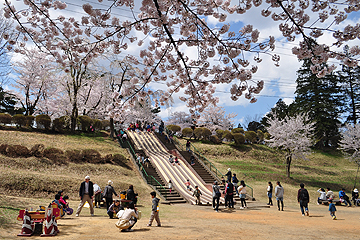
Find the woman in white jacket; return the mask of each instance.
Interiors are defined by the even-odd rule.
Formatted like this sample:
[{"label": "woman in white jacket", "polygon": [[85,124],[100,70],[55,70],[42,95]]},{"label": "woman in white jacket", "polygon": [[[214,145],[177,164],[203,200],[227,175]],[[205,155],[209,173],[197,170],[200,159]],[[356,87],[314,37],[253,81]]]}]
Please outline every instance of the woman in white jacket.
[{"label": "woman in white jacket", "polygon": [[280,202],[281,204],[281,211],[283,211],[284,204],[283,201],[284,188],[281,185],[279,181],[277,181],[277,186],[275,188],[275,195],[277,202],[278,209],[280,212]]},{"label": "woman in white jacket", "polygon": [[244,181],[242,180],[241,179],[240,186],[238,188],[239,196],[241,201],[241,205],[243,205],[239,208],[242,209],[247,208],[246,202],[245,197],[246,199],[246,185]]}]

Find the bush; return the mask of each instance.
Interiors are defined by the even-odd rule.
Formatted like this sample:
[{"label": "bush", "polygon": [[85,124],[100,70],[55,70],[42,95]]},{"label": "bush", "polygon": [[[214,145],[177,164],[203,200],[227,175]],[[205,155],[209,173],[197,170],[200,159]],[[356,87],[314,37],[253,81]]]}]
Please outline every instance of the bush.
[{"label": "bush", "polygon": [[54,119],[53,124],[53,128],[55,131],[62,132],[65,126],[65,118],[62,117]]},{"label": "bush", "polygon": [[64,122],[64,129],[70,129],[71,121],[71,117],[69,116],[63,116],[59,118],[62,120],[60,121]]},{"label": "bush", "polygon": [[21,128],[22,127],[27,125],[27,121],[26,116],[25,116],[22,114],[17,114],[13,116],[13,121],[17,126]]},{"label": "bush", "polygon": [[259,143],[263,142],[264,138],[264,134],[261,130],[257,130],[257,137],[258,143]]},{"label": "bush", "polygon": [[194,131],[194,134],[197,139],[209,139],[209,138],[211,135],[211,131],[209,129],[202,127],[198,128],[197,127]]},{"label": "bush", "polygon": [[19,145],[10,145],[5,144],[1,145],[1,152],[6,155],[13,158],[18,157],[29,157],[30,155],[30,151],[27,147]]},{"label": "bush", "polygon": [[268,132],[265,132],[264,135],[264,139],[269,140],[271,136]]},{"label": "bush", "polygon": [[234,133],[233,135],[235,142],[236,145],[240,145],[245,143],[245,136],[241,133]]},{"label": "bush", "polygon": [[112,154],[109,154],[107,155],[103,158],[103,161],[106,163],[113,163],[114,157],[113,158]]},{"label": "bush", "polygon": [[35,119],[36,121],[37,127],[38,129],[42,129],[49,130],[51,125],[51,119],[48,115],[42,114],[41,115],[37,115]]},{"label": "bush", "polygon": [[37,144],[35,145],[31,148],[30,153],[32,156],[39,157],[43,157],[44,155],[45,146],[42,144]]},{"label": "bush", "polygon": [[80,124],[81,130],[84,132],[89,131],[90,126],[92,125],[92,121],[93,121],[89,116],[83,115],[78,117],[78,120]]},{"label": "bush", "polygon": [[102,129],[104,130],[107,130],[107,128],[110,128],[110,121],[108,120],[103,120],[101,121],[102,125]]},{"label": "bush", "polygon": [[31,115],[27,115],[29,116],[26,116],[26,127],[32,127],[34,122],[35,117]]},{"label": "bush", "polygon": [[7,149],[9,145],[7,144],[1,144],[0,147],[0,153],[4,155],[6,155],[6,149]]},{"label": "bush", "polygon": [[101,155],[98,151],[91,149],[85,149],[82,151],[83,159],[85,162],[94,163],[101,163],[103,162],[101,156]]},{"label": "bush", "polygon": [[186,128],[182,129],[182,135],[186,137],[192,137],[193,133],[193,130],[190,128]]},{"label": "bush", "polygon": [[0,113],[0,123],[4,124],[2,125],[11,124],[12,118],[13,117],[9,114],[5,113]]},{"label": "bush", "polygon": [[237,133],[241,133],[244,134],[244,132],[245,132],[243,128],[235,128],[231,130],[232,135],[233,134]]},{"label": "bush", "polygon": [[102,122],[100,120],[96,119],[94,119],[93,122],[93,129],[96,130],[101,130],[102,128]]},{"label": "bush", "polygon": [[65,155],[64,153],[61,149],[53,148],[46,148],[43,153],[44,157],[45,157],[53,161],[55,165],[56,164],[60,164],[59,165],[68,163]]},{"label": "bush", "polygon": [[216,133],[216,135],[219,139],[220,140],[222,141],[224,132],[224,130],[219,129],[215,131]]},{"label": "bush", "polygon": [[256,132],[252,131],[246,131],[245,134],[245,140],[251,143],[256,143],[257,139],[257,135]]},{"label": "bush", "polygon": [[128,169],[132,169],[131,168],[128,164],[128,161],[123,155],[119,154],[114,154],[113,156],[113,160],[112,160],[114,164],[124,167]]},{"label": "bush", "polygon": [[84,157],[82,152],[79,150],[68,150],[65,152],[66,158],[67,156],[68,161],[76,163],[82,163],[84,161],[83,158]]},{"label": "bush", "polygon": [[222,141],[215,135],[211,135],[210,137],[210,141],[216,144],[220,144]]},{"label": "bush", "polygon": [[167,125],[166,128],[167,128],[171,131],[175,133],[180,131],[181,129],[181,127],[177,125]]},{"label": "bush", "polygon": [[228,141],[232,141],[234,138],[231,132],[227,130],[225,130],[223,134],[223,138],[227,139]]}]

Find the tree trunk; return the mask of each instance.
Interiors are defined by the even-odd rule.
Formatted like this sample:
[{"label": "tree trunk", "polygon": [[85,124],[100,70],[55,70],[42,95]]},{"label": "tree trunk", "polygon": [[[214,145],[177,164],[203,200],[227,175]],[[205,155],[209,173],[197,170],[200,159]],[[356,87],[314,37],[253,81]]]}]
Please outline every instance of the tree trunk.
[{"label": "tree trunk", "polygon": [[110,118],[110,138],[113,139],[114,139],[115,134],[114,131],[114,122],[113,118]]},{"label": "tree trunk", "polygon": [[286,174],[289,179],[290,177],[290,168],[292,159],[292,155],[290,153],[286,158]]},{"label": "tree trunk", "polygon": [[71,117],[71,132],[75,132],[76,126],[78,115],[78,110],[76,100],[73,105]]}]

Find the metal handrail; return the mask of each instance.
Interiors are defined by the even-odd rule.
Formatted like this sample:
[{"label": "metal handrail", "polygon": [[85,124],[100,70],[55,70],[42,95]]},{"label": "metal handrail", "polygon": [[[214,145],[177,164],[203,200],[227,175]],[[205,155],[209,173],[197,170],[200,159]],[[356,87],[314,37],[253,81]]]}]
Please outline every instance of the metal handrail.
[{"label": "metal handrail", "polygon": [[[137,161],[136,153],[135,152],[131,145],[127,141],[126,144],[128,146],[125,146],[125,142],[122,141],[122,140],[117,134],[116,130],[114,128],[115,134],[120,145],[124,148],[126,148],[126,147],[130,149],[130,152],[133,157],[139,168],[140,172],[142,172],[148,184],[153,185],[154,187],[153,181],[159,185],[159,186],[165,190],[167,189],[155,179],[152,175],[148,175],[148,174],[141,163],[142,162]],[[164,195],[165,200],[167,197],[166,190],[164,194],[163,192],[162,195]]]}]

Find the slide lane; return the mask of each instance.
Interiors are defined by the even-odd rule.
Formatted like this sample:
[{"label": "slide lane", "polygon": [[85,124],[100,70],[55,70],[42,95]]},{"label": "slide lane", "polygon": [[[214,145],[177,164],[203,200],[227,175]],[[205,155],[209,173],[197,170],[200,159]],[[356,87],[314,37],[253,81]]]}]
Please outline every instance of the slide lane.
[{"label": "slide lane", "polygon": [[[212,192],[206,188],[202,180],[197,177],[185,163],[183,159],[179,158],[180,165],[173,166],[168,160],[171,154],[169,154],[167,149],[160,143],[158,139],[153,133],[145,132],[136,132],[128,131],[128,136],[132,138],[137,149],[141,149],[148,155],[150,160],[161,176],[167,182],[171,179],[174,187],[177,191],[191,203],[195,204],[195,197],[191,195],[193,194],[194,186],[198,186],[203,195],[200,198],[202,204],[212,203]],[[188,178],[190,180],[191,186],[192,191],[188,191],[184,183],[185,183]]]}]

